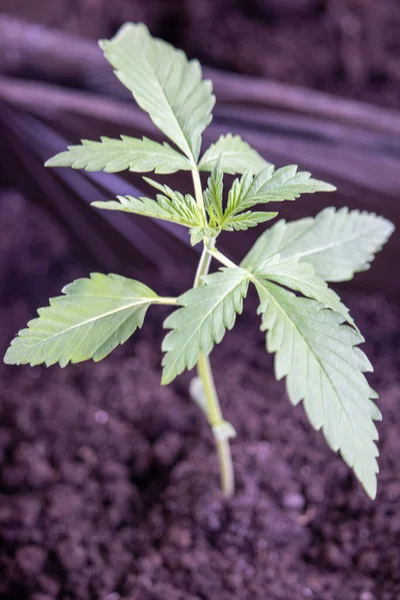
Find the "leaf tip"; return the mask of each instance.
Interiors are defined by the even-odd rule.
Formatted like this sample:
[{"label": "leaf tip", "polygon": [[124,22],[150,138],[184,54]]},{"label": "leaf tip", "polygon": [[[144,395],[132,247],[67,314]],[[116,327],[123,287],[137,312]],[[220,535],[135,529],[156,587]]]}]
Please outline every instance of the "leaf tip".
[{"label": "leaf tip", "polygon": [[161,384],[163,386],[165,386],[172,382],[172,381],[174,378],[171,374],[165,371],[165,368],[162,373]]},{"label": "leaf tip", "polygon": [[377,480],[376,475],[368,481],[365,481],[365,480],[361,482],[364,489],[367,494],[371,500],[375,500],[376,499],[377,491]]},{"label": "leaf tip", "polygon": [[13,349],[11,345],[10,346],[7,350],[3,358],[3,360],[4,364],[9,365],[14,365],[18,364],[13,355],[14,355]]},{"label": "leaf tip", "polygon": [[333,192],[337,191],[337,187],[331,184],[324,182],[323,181],[323,185],[321,191],[328,192]]},{"label": "leaf tip", "polygon": [[12,341],[5,354],[3,360],[4,364],[9,365],[14,365],[18,366],[19,365],[28,364],[28,362],[23,356],[16,346],[19,340],[19,336],[16,336]]},{"label": "leaf tip", "polygon": [[331,183],[329,183],[326,181],[317,181],[318,185],[319,184],[317,192],[337,192],[337,187]]},{"label": "leaf tip", "polygon": [[57,154],[53,156],[45,161],[44,165],[46,168],[51,167],[56,167],[63,166],[60,162],[59,157],[60,159],[61,154]]}]

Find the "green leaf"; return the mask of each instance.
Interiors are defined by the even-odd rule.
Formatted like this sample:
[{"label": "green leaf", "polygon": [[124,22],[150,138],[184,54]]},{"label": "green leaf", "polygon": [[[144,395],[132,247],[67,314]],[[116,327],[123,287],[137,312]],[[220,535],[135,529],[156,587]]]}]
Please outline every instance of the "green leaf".
[{"label": "green leaf", "polygon": [[212,228],[208,226],[203,226],[199,227],[192,227],[189,232],[190,234],[190,241],[192,246],[193,246],[204,240],[206,238],[214,238],[219,234],[219,230]]},{"label": "green leaf", "polygon": [[129,196],[117,196],[118,201],[99,201],[92,203],[92,206],[108,210],[115,210],[122,211],[173,222],[191,228],[203,228],[205,224],[203,213],[192,196],[188,194],[184,195],[179,192],[173,190],[167,186],[156,183],[147,178],[145,179],[162,192],[162,194],[157,194],[156,201],[145,197],[136,198]]},{"label": "green leaf", "polygon": [[204,171],[213,171],[219,159],[221,162],[221,168],[223,172],[231,174],[242,174],[249,170],[256,174],[266,167],[271,165],[262,158],[260,154],[255,150],[238,135],[226,134],[228,135],[221,135],[217,142],[211,145],[204,154],[201,159],[199,165],[199,170]]},{"label": "green leaf", "polygon": [[373,420],[381,420],[380,412],[372,401],[377,395],[370,387],[363,373],[373,370],[366,356],[357,346],[364,341],[361,335],[351,327],[343,323],[344,317],[313,300],[296,297],[293,293],[265,280],[255,282],[260,299],[259,312],[262,316],[262,329],[267,331],[267,350],[275,354],[275,373],[278,380],[285,377],[290,400],[295,405],[303,400],[305,409],[312,426],[317,430],[322,429],[329,446],[335,451],[339,450],[346,463],[351,467],[371,498],[376,496],[376,480],[378,451],[374,442],[379,438]]},{"label": "green leaf", "polygon": [[333,208],[327,208],[321,212],[314,218],[306,218],[289,223],[282,220],[262,234],[243,261],[242,266],[246,268],[251,268],[280,252],[281,259],[291,258],[312,264],[316,275],[327,281],[343,281],[351,279],[354,273],[368,269],[375,253],[379,251],[386,242],[394,230],[393,224],[389,221],[372,213],[353,211],[344,208],[337,211]]},{"label": "green leaf", "polygon": [[297,166],[293,165],[281,168],[276,171],[274,165],[269,165],[254,177],[251,171],[246,172],[241,178],[234,181],[228,196],[226,215],[233,215],[248,209],[259,203],[278,202],[286,200],[293,200],[297,198],[302,194],[309,193],[334,191],[336,188],[330,184],[317,180],[311,178],[311,174],[307,172],[297,172]]},{"label": "green leaf", "polygon": [[236,315],[242,312],[243,299],[247,294],[249,275],[247,271],[238,267],[223,270],[203,278],[204,285],[190,290],[178,298],[178,303],[183,306],[171,314],[164,323],[164,327],[173,330],[168,333],[163,342],[162,349],[166,353],[163,360],[163,371],[162,384],[168,384],[185,369],[190,369],[194,367],[200,354],[209,355],[215,343],[221,342],[227,328],[231,329],[235,323]]},{"label": "green leaf", "polygon": [[222,229],[228,231],[232,231],[247,230],[248,228],[257,226],[258,224],[266,222],[276,217],[278,213],[276,212],[252,211],[246,211],[246,212],[224,218],[221,225]]},{"label": "green leaf", "polygon": [[267,221],[275,217],[279,213],[275,212],[254,212],[248,211],[244,213],[236,214],[231,214],[228,210],[224,212],[223,203],[223,173],[221,165],[221,156],[220,156],[208,180],[208,185],[204,193],[204,201],[206,210],[209,216],[209,221],[210,227],[215,228],[219,232],[218,230],[233,231],[245,230]]},{"label": "green leaf", "polygon": [[58,154],[45,163],[45,167],[71,167],[75,169],[84,169],[88,171],[103,171],[113,173],[128,170],[135,172],[147,172],[154,171],[158,174],[168,174],[183,170],[191,170],[191,165],[187,158],[175,150],[166,143],[160,144],[147,138],[137,139],[122,135],[120,140],[102,137],[100,142],[82,140],[81,145],[69,146],[67,151]]},{"label": "green leaf", "polygon": [[218,159],[212,171],[211,175],[208,179],[208,184],[206,189],[204,192],[204,204],[210,219],[210,223],[213,227],[222,222],[223,218],[223,172],[221,166],[221,159]]},{"label": "green leaf", "polygon": [[307,263],[300,263],[295,259],[285,259],[281,260],[279,255],[275,255],[274,257],[268,260],[253,271],[255,276],[264,278],[301,293],[309,298],[316,300],[325,307],[329,308],[343,316],[351,325],[355,326],[354,322],[349,314],[349,310],[341,301],[338,295],[332,290],[328,286],[325,281],[315,276],[313,266]]},{"label": "green leaf", "polygon": [[201,144],[201,134],[211,121],[212,117],[211,113],[215,102],[210,81],[203,81],[200,64],[197,60],[189,61],[183,52],[174,48],[169,44],[161,40],[152,38],[146,26],[142,24],[126,23],[111,41],[103,40],[100,44],[106,58],[114,68],[116,76],[132,93],[139,106],[148,113],[155,125],[182,150],[194,165],[197,161]]},{"label": "green leaf", "polygon": [[189,230],[190,237],[190,242],[192,246],[194,246],[201,242],[206,236],[205,229],[204,227],[194,227]]},{"label": "green leaf", "polygon": [[38,310],[39,317],[30,321],[27,328],[22,330],[13,341],[4,358],[5,364],[27,364],[36,365],[44,363],[48,366],[58,363],[64,368],[69,362],[76,363],[92,358],[95,362],[103,359],[118,345],[123,343],[142,325],[147,310],[151,303],[158,300],[157,294],[140,282],[114,274],[106,275],[94,273],[88,278],[79,279],[68,285],[61,291],[66,295],[50,299],[50,306]]}]

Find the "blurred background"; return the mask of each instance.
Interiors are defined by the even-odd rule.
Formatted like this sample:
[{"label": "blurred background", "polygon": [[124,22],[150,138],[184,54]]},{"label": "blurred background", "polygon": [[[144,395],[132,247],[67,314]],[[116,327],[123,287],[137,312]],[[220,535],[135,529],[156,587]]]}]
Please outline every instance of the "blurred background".
[{"label": "blurred background", "polygon": [[[376,368],[372,383],[380,391],[382,413],[380,491],[375,505],[366,500],[346,467],[326,448],[321,435],[311,431],[301,407],[292,410],[281,386],[272,381],[272,361],[257,359],[265,344],[245,312],[239,333],[226,342],[228,350],[216,352],[217,383],[227,391],[223,404],[251,458],[247,464],[238,448],[235,456],[239,493],[228,512],[216,491],[213,447],[206,426],[187,400],[187,377],[170,390],[158,390],[162,317],[151,316],[142,333],[102,363],[61,369],[0,368],[0,598],[44,600],[66,598],[208,600],[212,598],[262,599],[303,598],[361,600],[397,600],[400,596],[400,482],[399,408],[400,382],[400,239],[396,232],[370,269],[337,290],[342,291],[368,342],[366,349]],[[111,37],[125,21],[145,22],[153,35],[163,38],[202,62],[206,76],[213,80],[217,102],[213,122],[204,136],[204,147],[228,131],[240,135],[276,166],[294,163],[338,187],[337,194],[308,196],[279,207],[281,216],[288,220],[318,213],[325,205],[346,206],[379,213],[400,226],[400,3],[395,0],[0,0],[0,349],[3,353],[14,335],[65,284],[94,270],[113,271],[140,279],[174,295],[191,283],[199,249],[190,247],[185,231],[157,222],[89,208],[91,202],[144,191],[146,186],[138,175],[90,173],[42,167],[47,158],[84,138],[160,135],[111,72],[97,45],[97,39]],[[220,236],[222,248],[234,259],[242,257],[259,232]],[[189,191],[190,179],[176,174],[167,178],[170,186]],[[234,546],[228,565],[223,558],[226,546]],[[185,563],[184,556],[190,550],[193,563]]]},{"label": "blurred background", "polygon": [[[400,27],[399,6],[397,0],[296,0],[170,0],[121,0],[111,3],[98,0],[74,1],[0,2],[0,72],[2,76],[0,95],[4,146],[3,177],[6,184],[30,187],[26,198],[46,205],[75,235],[94,256],[117,266],[133,243],[137,252],[157,259],[157,235],[161,246],[168,238],[167,253],[173,258],[186,238],[178,229],[169,230],[165,237],[160,224],[140,223],[140,233],[131,231],[124,215],[96,215],[86,205],[95,197],[130,191],[130,185],[144,186],[140,178],[46,171],[40,166],[47,157],[82,138],[98,139],[101,134],[117,137],[122,134],[159,136],[147,118],[133,105],[130,93],[116,80],[96,44],[96,39],[112,36],[125,21],[145,21],[153,34],[165,39],[204,63],[207,76],[213,78],[217,101],[214,122],[204,139],[207,144],[228,130],[241,135],[277,166],[294,162],[339,186],[335,204],[377,211],[398,223],[400,123],[397,111],[400,101],[399,33]],[[333,199],[321,197],[318,205],[312,197],[288,207],[288,218],[316,212]],[[400,280],[381,283],[400,294]],[[400,248],[393,239],[385,258]],[[103,231],[114,240],[102,248]],[[385,279],[384,269],[373,275]],[[369,274],[358,279],[361,287]],[[62,183],[64,192],[54,193]],[[189,263],[194,252],[187,250]],[[244,248],[248,236],[242,235]],[[230,247],[228,235],[223,243]]]}]

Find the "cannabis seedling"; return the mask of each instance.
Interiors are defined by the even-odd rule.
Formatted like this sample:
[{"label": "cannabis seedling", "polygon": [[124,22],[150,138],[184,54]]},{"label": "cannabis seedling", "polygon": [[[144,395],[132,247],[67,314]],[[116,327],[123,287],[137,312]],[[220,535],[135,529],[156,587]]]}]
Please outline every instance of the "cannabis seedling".
[{"label": "cannabis seedling", "polygon": [[[378,437],[374,422],[382,417],[372,400],[377,397],[362,373],[373,370],[370,363],[358,346],[363,340],[346,307],[326,283],[352,279],[354,273],[365,269],[393,231],[392,223],[373,214],[327,208],[314,217],[288,223],[282,220],[265,231],[238,266],[215,247],[219,232],[244,230],[274,218],[278,213],[252,210],[257,205],[296,199],[302,194],[336,189],[292,165],[277,170],[238,136],[223,135],[200,156],[202,131],[210,124],[215,99],[210,81],[203,81],[199,63],[161,40],[153,39],[143,24],[126,24],[113,39],[100,44],[117,77],[132,93],[136,101],[162,133],[176,145],[122,136],[120,141],[102,137],[100,143],[86,140],[49,160],[46,166],[67,166],[89,170],[151,172],[162,175],[186,170],[192,174],[195,195],[185,195],[151,179],[144,179],[157,190],[155,198],[118,197],[115,201],[93,203],[97,208],[122,211],[169,221],[188,228],[192,244],[204,244],[192,289],[177,298],[161,297],[140,282],[117,275],[91,274],[90,278],[77,280],[61,290],[64,295],[50,300],[50,306],[38,310],[38,316],[14,339],[4,358],[7,364],[69,364],[91,359],[99,361],[128,339],[143,322],[150,304],[170,305],[176,308],[163,325],[170,330],[161,345],[164,352],[162,383],[167,385],[184,370],[197,366],[198,377],[193,380],[192,394],[203,408],[213,432],[218,450],[223,492],[229,497],[234,488],[229,439],[235,434],[232,426],[223,419],[208,357],[215,343],[220,343],[227,329],[232,329],[250,284],[255,286],[260,300],[259,311],[268,351],[275,353],[275,373],[278,380],[286,376],[287,392],[293,405],[302,401],[313,428],[322,430],[330,447],[341,454],[372,498],[376,495],[377,451],[375,441]],[[242,175],[234,181],[223,201],[223,173]],[[218,272],[208,275],[211,258],[223,265]],[[203,194],[200,174],[203,170],[211,174]]]}]

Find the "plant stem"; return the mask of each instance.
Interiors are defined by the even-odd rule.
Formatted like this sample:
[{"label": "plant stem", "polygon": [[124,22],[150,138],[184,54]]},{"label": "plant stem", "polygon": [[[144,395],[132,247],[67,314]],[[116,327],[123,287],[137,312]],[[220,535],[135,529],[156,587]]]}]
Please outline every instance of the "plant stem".
[{"label": "plant stem", "polygon": [[200,354],[197,365],[197,371],[202,383],[207,402],[207,415],[209,423],[213,431],[218,455],[220,472],[221,488],[224,496],[228,498],[232,496],[234,492],[234,477],[233,466],[229,442],[228,438],[220,438],[215,435],[217,428],[224,424],[224,421],[215,385],[210,362],[207,356]]},{"label": "plant stem", "polygon": [[203,211],[205,219],[206,223],[207,222],[204,204],[202,189],[200,176],[199,172],[197,168],[196,168],[192,170],[193,185],[194,184],[195,197],[196,201],[199,206]]},{"label": "plant stem", "polygon": [[176,305],[177,303],[177,298],[173,297],[156,297],[151,300],[153,304],[170,305]]},{"label": "plant stem", "polygon": [[202,285],[201,278],[208,273],[211,260],[211,255],[208,249],[205,244],[200,258],[196,272],[193,287],[198,287]]},{"label": "plant stem", "polygon": [[[226,267],[231,268],[236,268],[239,266],[236,264],[223,254],[214,247],[212,247],[208,249],[210,256],[214,257],[217,260],[223,265]],[[248,278],[255,284],[257,285],[257,283],[251,271],[247,271]]]},{"label": "plant stem", "polygon": [[237,265],[227,257],[215,248],[213,247],[209,249],[210,256],[211,255],[212,256],[225,266],[230,268],[234,268],[238,266]]},{"label": "plant stem", "polygon": [[[218,454],[220,473],[222,491],[225,497],[232,497],[234,490],[234,474],[230,447],[228,437],[219,434],[220,428],[225,424],[216,390],[210,362],[209,358],[203,354],[200,354],[197,364],[197,371],[202,383],[207,403],[207,415],[208,421],[213,432]],[[203,286],[202,277],[208,273],[211,260],[211,252],[214,248],[215,238],[207,240],[204,244],[203,251],[198,265],[194,282],[193,287]],[[195,195],[198,204],[203,210],[205,215],[203,198],[200,177],[197,169],[192,171]]]}]

